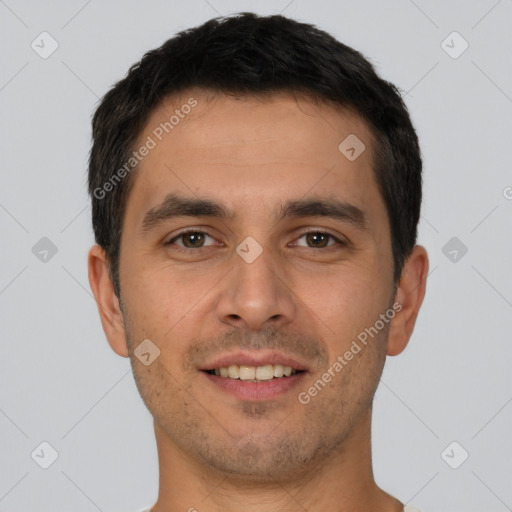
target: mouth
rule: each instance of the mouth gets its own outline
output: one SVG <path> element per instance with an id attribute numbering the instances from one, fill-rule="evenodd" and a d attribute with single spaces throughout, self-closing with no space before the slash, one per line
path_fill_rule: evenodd
<path id="1" fill-rule="evenodd" d="M 302 370 L 279 364 L 274 365 L 270 364 L 259 366 L 239 365 L 233 364 L 228 366 L 224 366 L 204 371 L 210 375 L 214 375 L 223 378 L 255 383 L 262 382 L 266 382 L 277 379 L 287 378 L 293 375 L 302 373 L 306 370 Z"/>
<path id="2" fill-rule="evenodd" d="M 216 391 L 229 394 L 239 400 L 252 401 L 272 400 L 278 398 L 297 386 L 305 377 L 308 372 L 306 366 L 293 359 L 281 354 L 268 353 L 259 357 L 248 352 L 234 355 L 228 355 L 215 361 L 200 369 L 202 373 L 213 386 Z"/>

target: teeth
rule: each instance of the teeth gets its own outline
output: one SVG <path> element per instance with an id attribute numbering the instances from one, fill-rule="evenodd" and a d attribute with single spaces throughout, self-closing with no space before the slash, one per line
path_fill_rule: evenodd
<path id="1" fill-rule="evenodd" d="M 255 367 L 244 365 L 231 365 L 227 367 L 221 367 L 214 370 L 215 375 L 220 376 L 225 378 L 238 379 L 245 381 L 252 381 L 254 382 L 270 380 L 274 378 L 280 378 L 284 376 L 288 377 L 297 373 L 297 370 L 293 369 L 289 366 L 277 365 L 267 365 Z"/>
<path id="2" fill-rule="evenodd" d="M 254 367 L 244 366 L 240 366 L 239 369 L 239 376 L 240 380 L 251 380 L 255 379 L 256 375 L 256 368 Z"/>
<path id="3" fill-rule="evenodd" d="M 264 365 L 266 366 L 261 366 L 256 368 L 255 374 L 255 378 L 258 380 L 271 380 L 274 376 L 274 369 L 273 365 Z"/>
<path id="4" fill-rule="evenodd" d="M 273 373 L 274 377 L 283 377 L 284 373 L 284 367 L 281 365 L 274 365 L 274 371 Z"/>
<path id="5" fill-rule="evenodd" d="M 239 377 L 239 366 L 235 365 L 231 365 L 227 368 L 228 372 L 228 377 L 234 379 L 238 379 Z"/>

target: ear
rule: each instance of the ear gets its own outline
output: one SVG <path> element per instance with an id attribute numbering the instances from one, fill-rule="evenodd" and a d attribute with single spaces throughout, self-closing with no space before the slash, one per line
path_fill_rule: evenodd
<path id="1" fill-rule="evenodd" d="M 403 268 L 401 278 L 395 296 L 396 309 L 397 313 L 391 322 L 387 348 L 387 355 L 393 356 L 401 353 L 405 348 L 412 334 L 418 313 L 423 301 L 425 294 L 429 263 L 426 249 L 422 246 L 416 245 L 413 249 Z"/>
<path id="2" fill-rule="evenodd" d="M 128 349 L 124 326 L 123 316 L 117 296 L 115 295 L 113 285 L 109 273 L 109 264 L 104 249 L 95 244 L 90 250 L 88 256 L 88 273 L 90 286 L 95 297 L 99 312 L 104 332 L 111 347 L 117 354 L 124 357 L 128 357 Z"/>

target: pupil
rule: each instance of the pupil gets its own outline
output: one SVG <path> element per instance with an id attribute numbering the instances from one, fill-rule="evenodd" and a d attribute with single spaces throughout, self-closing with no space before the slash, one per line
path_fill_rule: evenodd
<path id="1" fill-rule="evenodd" d="M 189 233 L 185 235 L 185 240 L 188 241 L 192 240 L 191 246 L 194 247 L 199 245 L 201 244 L 203 235 L 200 233 Z M 186 241 L 184 245 L 188 245 Z"/>
<path id="2" fill-rule="evenodd" d="M 312 242 L 314 246 L 319 247 L 324 247 L 325 245 L 325 241 L 327 240 L 327 236 L 324 235 L 320 233 L 310 233 L 308 236 L 308 243 Z M 323 242 L 317 243 L 319 238 L 323 238 Z"/>

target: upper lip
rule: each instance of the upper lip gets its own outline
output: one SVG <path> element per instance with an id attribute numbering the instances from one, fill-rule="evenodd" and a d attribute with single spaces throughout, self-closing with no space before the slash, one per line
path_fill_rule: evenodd
<path id="1" fill-rule="evenodd" d="M 263 351 L 253 352 L 242 351 L 223 355 L 201 367 L 200 370 L 211 370 L 232 365 L 244 365 L 254 367 L 269 365 L 274 365 L 278 364 L 284 366 L 289 366 L 293 369 L 303 371 L 307 371 L 307 366 L 291 356 L 277 352 Z"/>

